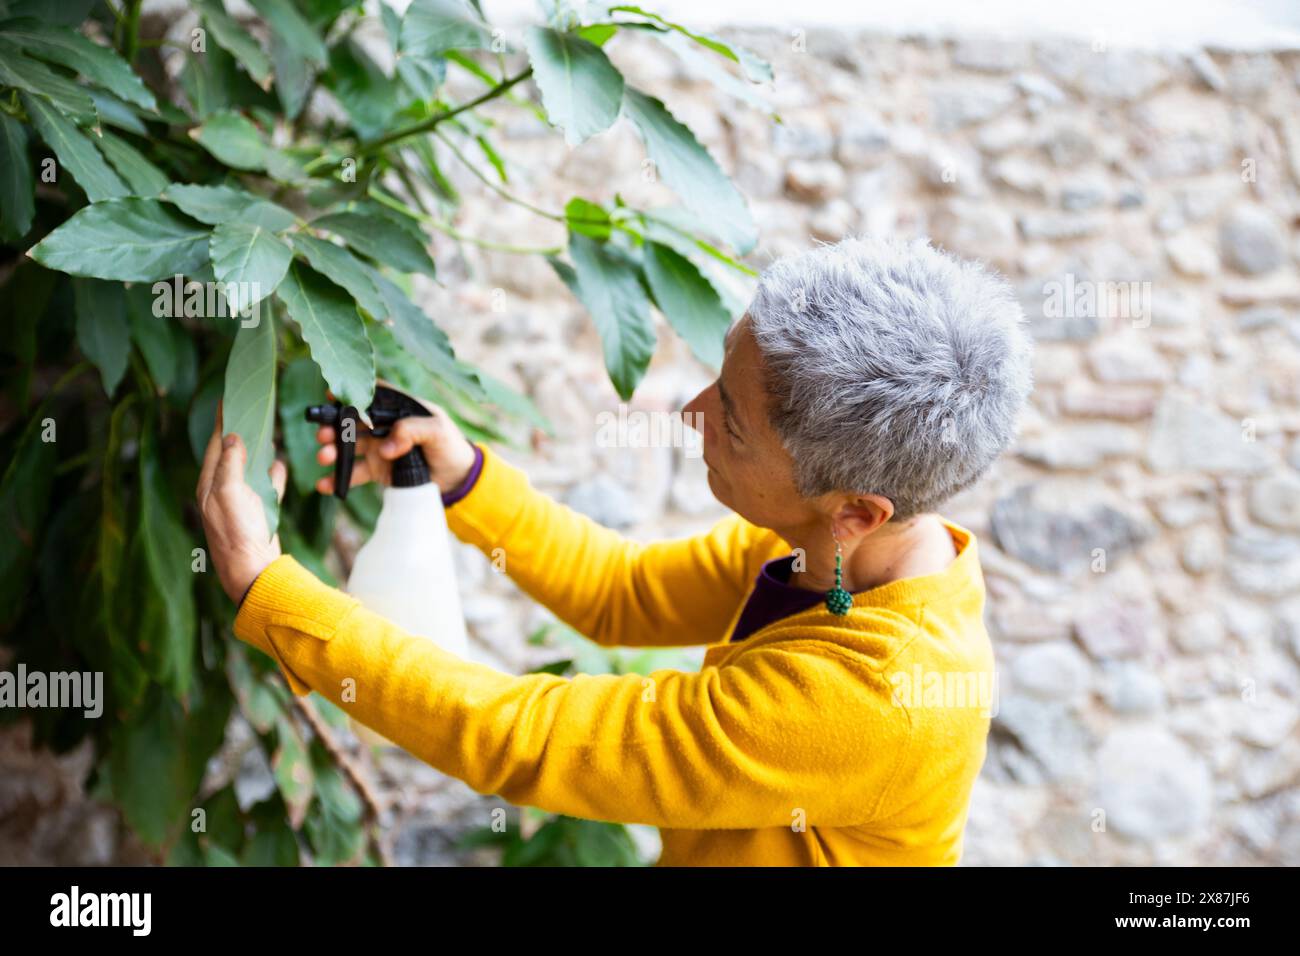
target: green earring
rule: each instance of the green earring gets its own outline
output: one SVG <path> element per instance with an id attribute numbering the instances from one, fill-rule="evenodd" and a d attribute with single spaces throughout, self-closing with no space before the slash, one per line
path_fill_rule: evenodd
<path id="1" fill-rule="evenodd" d="M 825 602 L 828 610 L 833 614 L 841 616 L 846 615 L 852 606 L 853 600 L 852 595 L 842 588 L 842 549 L 840 543 L 836 539 L 836 559 L 835 586 L 826 593 Z"/>

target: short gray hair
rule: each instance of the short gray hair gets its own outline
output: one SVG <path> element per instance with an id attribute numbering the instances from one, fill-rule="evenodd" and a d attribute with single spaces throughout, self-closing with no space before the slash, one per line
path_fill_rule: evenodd
<path id="1" fill-rule="evenodd" d="M 1031 346 L 1022 309 L 1007 281 L 977 262 L 960 260 L 920 240 L 850 238 L 772 263 L 761 275 L 749 313 L 755 339 L 766 363 L 770 421 L 793 460 L 797 490 L 806 498 L 834 492 L 881 495 L 890 499 L 899 521 L 930 510 L 976 481 L 1014 438 L 1018 415 L 1032 387 Z"/>

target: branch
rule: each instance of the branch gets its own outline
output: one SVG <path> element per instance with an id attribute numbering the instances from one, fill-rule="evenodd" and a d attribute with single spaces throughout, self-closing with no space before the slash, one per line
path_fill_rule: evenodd
<path id="1" fill-rule="evenodd" d="M 478 97 L 454 108 L 437 114 L 404 129 L 394 131 L 361 147 L 359 157 L 371 155 L 398 141 L 432 131 L 437 125 L 446 120 L 500 96 L 517 84 L 529 78 L 533 74 L 530 66 L 520 73 L 503 81 Z"/>

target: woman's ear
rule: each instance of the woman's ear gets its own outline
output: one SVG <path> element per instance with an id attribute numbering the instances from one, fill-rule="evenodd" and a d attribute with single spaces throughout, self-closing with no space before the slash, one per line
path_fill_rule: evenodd
<path id="1" fill-rule="evenodd" d="M 847 500 L 836 515 L 834 520 L 839 533 L 852 537 L 870 534 L 890 520 L 894 511 L 893 504 L 888 498 L 878 495 L 861 495 Z"/>

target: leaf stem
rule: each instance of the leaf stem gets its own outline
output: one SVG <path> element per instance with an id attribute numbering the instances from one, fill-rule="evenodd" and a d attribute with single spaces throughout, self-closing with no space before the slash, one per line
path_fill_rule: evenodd
<path id="1" fill-rule="evenodd" d="M 369 143 L 362 145 L 358 156 L 370 155 L 396 142 L 432 131 L 439 123 L 500 96 L 517 84 L 529 78 L 533 73 L 531 67 L 503 81 L 481 95 L 452 109 L 441 112 L 403 129 L 396 130 Z"/>
<path id="2" fill-rule="evenodd" d="M 379 203 L 399 213 L 431 227 L 459 241 L 466 242 L 486 249 L 508 253 L 526 255 L 537 254 L 546 256 L 557 255 L 563 252 L 563 247 L 531 247 L 496 242 L 466 235 L 449 224 L 430 215 L 417 212 L 394 198 L 388 196 L 376 187 L 369 189 L 369 195 Z"/>

